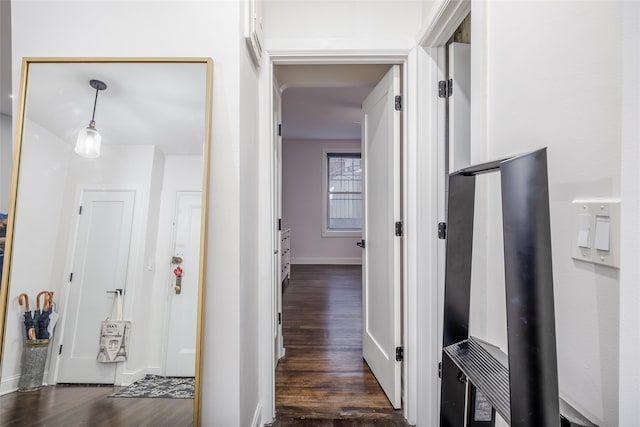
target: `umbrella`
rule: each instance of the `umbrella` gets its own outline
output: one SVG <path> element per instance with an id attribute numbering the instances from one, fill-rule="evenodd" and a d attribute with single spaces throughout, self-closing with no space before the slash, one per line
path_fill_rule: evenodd
<path id="1" fill-rule="evenodd" d="M 50 290 L 49 295 L 49 303 L 50 307 L 48 311 L 49 311 L 49 319 L 50 321 L 48 327 L 48 332 L 50 338 L 53 334 L 53 330 L 58 320 L 59 316 L 57 312 L 55 310 L 55 305 L 53 299 L 54 292 Z"/>
<path id="2" fill-rule="evenodd" d="M 25 327 L 28 339 L 35 339 L 36 337 L 35 329 L 31 311 L 30 312 L 28 294 L 23 293 L 18 296 L 19 305 L 25 305 L 24 322 Z"/>
<path id="3" fill-rule="evenodd" d="M 37 308 L 36 313 L 38 313 L 36 317 L 38 317 L 36 330 L 38 339 L 49 339 L 48 326 L 50 322 L 51 306 L 51 302 L 52 292 L 48 291 L 41 291 L 37 296 Z M 44 296 L 44 300 L 42 307 L 42 311 L 39 311 L 40 307 L 40 300 L 41 296 Z"/>

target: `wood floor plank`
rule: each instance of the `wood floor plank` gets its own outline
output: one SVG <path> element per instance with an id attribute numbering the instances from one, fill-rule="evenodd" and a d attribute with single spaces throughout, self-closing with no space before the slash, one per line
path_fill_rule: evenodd
<path id="1" fill-rule="evenodd" d="M 107 396 L 121 387 L 103 386 L 96 387 L 86 386 L 49 386 L 37 391 L 22 393 L 13 393 L 0 397 L 0 426 L 35 427 L 43 426 L 52 427 L 85 426 L 98 427 L 185 426 L 192 426 L 193 399 L 131 398 L 111 398 Z"/>
<path id="2" fill-rule="evenodd" d="M 278 364 L 276 371 L 276 406 L 277 418 L 273 425 L 277 427 L 294 426 L 343 426 L 347 427 L 382 426 L 408 426 L 399 411 L 395 411 L 362 357 L 362 309 L 361 266 L 293 265 L 291 278 L 283 296 L 283 335 L 286 355 Z"/>

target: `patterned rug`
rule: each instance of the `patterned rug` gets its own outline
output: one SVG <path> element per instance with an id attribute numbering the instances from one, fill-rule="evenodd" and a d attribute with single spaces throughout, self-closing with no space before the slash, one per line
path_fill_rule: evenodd
<path id="1" fill-rule="evenodd" d="M 173 398 L 194 399 L 194 377 L 166 377 L 155 375 L 147 374 L 145 378 L 135 382 L 129 386 L 123 388 L 108 397 L 158 398 Z"/>

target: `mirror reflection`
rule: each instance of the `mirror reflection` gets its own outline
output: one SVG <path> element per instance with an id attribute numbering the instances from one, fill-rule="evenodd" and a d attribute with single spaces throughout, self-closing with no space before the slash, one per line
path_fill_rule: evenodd
<path id="1" fill-rule="evenodd" d="M 189 423 L 192 417 L 196 353 L 202 217 L 203 149 L 205 142 L 208 61 L 194 62 L 31 62 L 28 68 L 11 259 L 5 324 L 0 394 L 18 399 L 30 393 L 59 394 L 77 384 L 85 387 L 82 396 L 100 389 L 95 405 L 133 405 L 132 401 L 155 406 L 149 410 L 166 422 L 168 414 L 185 413 Z M 115 391 L 138 398 L 110 397 Z M 161 395 L 167 399 L 144 399 Z"/>

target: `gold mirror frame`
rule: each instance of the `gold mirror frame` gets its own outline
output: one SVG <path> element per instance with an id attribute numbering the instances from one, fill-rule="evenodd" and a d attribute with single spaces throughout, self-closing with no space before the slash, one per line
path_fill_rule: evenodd
<path id="1" fill-rule="evenodd" d="M 54 57 L 48 58 L 23 58 L 21 73 L 14 147 L 11 186 L 2 277 L 0 291 L 0 374 L 2 367 L 6 320 L 14 240 L 15 213 L 17 202 L 17 194 L 27 96 L 27 87 L 30 65 L 35 64 L 60 63 L 118 63 L 129 64 L 136 63 L 153 64 L 182 63 L 206 64 L 206 72 L 205 117 L 203 159 L 202 209 L 198 290 L 197 315 L 195 380 L 193 416 L 194 427 L 200 426 L 201 400 L 201 378 L 203 358 L 204 336 L 204 308 L 206 279 L 209 194 L 211 135 L 212 93 L 213 85 L 213 62 L 211 58 L 111 58 L 105 57 L 89 58 Z"/>

